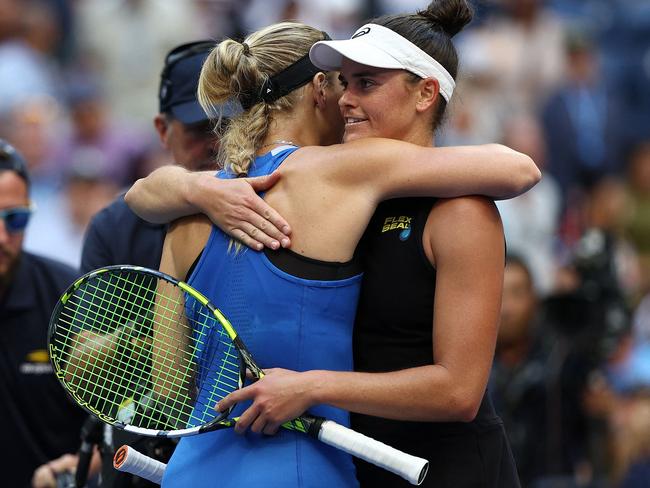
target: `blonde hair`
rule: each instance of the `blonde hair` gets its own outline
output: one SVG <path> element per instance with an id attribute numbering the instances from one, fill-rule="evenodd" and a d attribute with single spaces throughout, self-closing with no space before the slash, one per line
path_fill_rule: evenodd
<path id="1" fill-rule="evenodd" d="M 219 116 L 218 105 L 234 97 L 240 100 L 256 96 L 262 85 L 270 77 L 288 67 L 307 54 L 314 43 L 323 39 L 323 32 L 301 23 L 283 22 L 262 29 L 248 36 L 243 43 L 229 39 L 221 42 L 208 56 L 201 71 L 198 89 L 198 98 L 201 105 L 211 117 Z M 284 111 L 291 111 L 304 92 L 304 88 L 300 88 L 270 103 L 259 100 L 241 114 L 231 119 L 221 139 L 218 160 L 225 168 L 238 176 L 247 174 L 256 152 L 260 148 L 275 114 Z"/>

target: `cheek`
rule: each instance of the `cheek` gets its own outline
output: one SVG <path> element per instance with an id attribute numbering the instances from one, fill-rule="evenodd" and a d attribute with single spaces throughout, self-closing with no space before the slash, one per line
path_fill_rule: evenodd
<path id="1" fill-rule="evenodd" d="M 338 109 L 333 109 L 330 113 L 329 120 L 332 130 L 338 133 L 342 134 L 344 130 L 344 125 L 345 127 L 344 121 Z"/>
<path id="2" fill-rule="evenodd" d="M 399 120 L 399 111 L 394 112 L 391 109 L 384 106 L 378 106 L 371 114 L 369 114 L 370 128 L 375 136 L 390 138 L 394 138 L 396 122 Z"/>
<path id="3" fill-rule="evenodd" d="M 0 250 L 3 255 L 3 259 L 0 261 L 12 261 L 18 254 L 21 250 L 24 238 L 24 233 L 14 233 L 12 234 L 8 234 L 4 242 L 0 243 Z"/>

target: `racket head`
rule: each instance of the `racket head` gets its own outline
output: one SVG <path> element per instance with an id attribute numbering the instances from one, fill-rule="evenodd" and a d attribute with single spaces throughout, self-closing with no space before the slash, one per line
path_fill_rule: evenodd
<path id="1" fill-rule="evenodd" d="M 238 339 L 230 323 L 204 296 L 186 284 L 160 272 L 141 267 L 123 265 L 105 267 L 88 273 L 77 280 L 64 292 L 52 313 L 48 333 L 48 348 L 52 364 L 57 377 L 73 400 L 87 411 L 107 423 L 124 430 L 148 436 L 180 437 L 233 426 L 235 421 L 228 418 L 230 411 L 219 413 L 213 408 L 219 400 L 244 385 L 246 365 L 234 341 Z"/>

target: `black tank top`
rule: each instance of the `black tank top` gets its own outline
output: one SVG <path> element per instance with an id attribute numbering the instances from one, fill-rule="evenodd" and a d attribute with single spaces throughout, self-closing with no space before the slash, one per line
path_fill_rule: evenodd
<path id="1" fill-rule="evenodd" d="M 425 255 L 422 243 L 424 229 L 430 210 L 437 200 L 429 198 L 409 198 L 385 201 L 379 205 L 365 232 L 361 244 L 364 277 L 354 331 L 354 352 L 355 370 L 367 372 L 385 372 L 433 364 L 432 327 L 436 272 Z M 352 425 L 356 430 L 410 453 L 432 460 L 439 457 L 439 449 L 450 450 L 449 444 L 440 441 L 446 438 L 473 435 L 484 430 L 502 429 L 488 395 L 485 394 L 476 419 L 469 423 L 453 422 L 418 422 L 396 421 L 358 414 L 352 414 Z M 358 476 L 363 486 L 403 486 L 398 478 L 391 474 L 362 462 L 357 462 Z M 427 481 L 433 486 L 446 486 L 434 473 L 430 473 Z M 467 454 L 462 447 L 458 454 L 467 463 Z M 484 474 L 476 473 L 481 479 Z"/>

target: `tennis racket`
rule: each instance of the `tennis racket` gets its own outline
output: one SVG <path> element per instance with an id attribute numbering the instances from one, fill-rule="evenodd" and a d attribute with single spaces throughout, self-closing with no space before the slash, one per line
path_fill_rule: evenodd
<path id="1" fill-rule="evenodd" d="M 234 426 L 237 418 L 230 418 L 230 410 L 219 414 L 214 408 L 217 402 L 243 385 L 247 369 L 258 379 L 264 375 L 230 322 L 207 298 L 187 284 L 157 271 L 135 266 L 112 266 L 90 272 L 73 283 L 57 303 L 50 321 L 48 343 L 51 360 L 57 377 L 77 403 L 103 421 L 124 430 L 148 436 L 181 437 Z M 428 461 L 409 455 L 329 420 L 306 414 L 284 424 L 284 428 L 303 433 L 399 475 L 413 484 L 421 484 L 427 472 Z"/>

